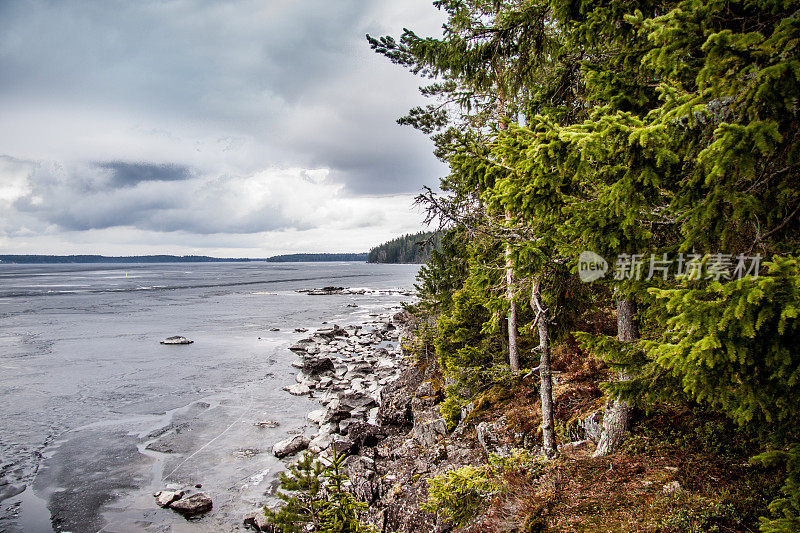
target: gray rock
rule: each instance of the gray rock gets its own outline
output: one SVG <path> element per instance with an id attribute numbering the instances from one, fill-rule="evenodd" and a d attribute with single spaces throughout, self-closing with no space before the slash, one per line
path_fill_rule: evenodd
<path id="1" fill-rule="evenodd" d="M 408 428 L 412 426 L 413 418 L 411 407 L 413 395 L 413 391 L 412 387 L 414 382 L 419 379 L 419 374 L 414 368 L 403 372 L 400 379 L 386 385 L 382 390 L 380 394 L 380 408 L 377 419 L 380 425 L 389 425 L 401 428 Z"/>
<path id="2" fill-rule="evenodd" d="M 433 386 L 431 381 L 425 381 L 417 388 L 414 394 L 415 398 L 423 398 L 433 396 L 434 394 Z"/>
<path id="3" fill-rule="evenodd" d="M 168 507 L 174 502 L 182 498 L 184 493 L 181 489 L 176 491 L 161 491 L 156 494 L 156 502 L 158 506 L 163 508 Z"/>
<path id="4" fill-rule="evenodd" d="M 372 398 L 363 394 L 350 392 L 352 393 L 346 393 L 339 396 L 339 404 L 340 408 L 348 409 L 352 411 L 360 409 L 368 410 L 373 407 L 377 406 L 377 402 Z"/>
<path id="5" fill-rule="evenodd" d="M 379 498 L 381 483 L 376 471 L 375 462 L 370 458 L 356 455 L 352 455 L 344 460 L 342 466 L 343 470 L 349 477 L 352 483 L 351 489 L 355 497 L 369 504 L 373 503 Z"/>
<path id="6" fill-rule="evenodd" d="M 330 358 L 324 357 L 311 358 L 307 357 L 303 361 L 303 372 L 310 376 L 321 374 L 325 372 L 334 371 L 335 367 L 333 362 Z"/>
<path id="7" fill-rule="evenodd" d="M 476 426 L 476 431 L 478 440 L 486 455 L 493 453 L 500 455 L 510 455 L 510 446 L 500 438 L 504 428 L 507 428 L 507 422 L 505 414 L 493 423 L 483 422 Z"/>
<path id="8" fill-rule="evenodd" d="M 212 500 L 206 493 L 197 493 L 185 498 L 183 498 L 171 504 L 170 508 L 183 515 L 186 517 L 191 517 L 206 513 L 212 509 Z"/>
<path id="9" fill-rule="evenodd" d="M 328 449 L 333 441 L 333 436 L 328 433 L 321 433 L 311 440 L 308 445 L 308 449 L 311 453 L 315 454 L 319 454 L 323 451 Z"/>
<path id="10" fill-rule="evenodd" d="M 413 434 L 417 441 L 425 446 L 432 447 L 436 445 L 440 438 L 447 434 L 447 426 L 445 421 L 439 412 L 438 408 L 435 407 L 431 409 L 415 415 L 413 429 Z"/>
<path id="11" fill-rule="evenodd" d="M 254 521 L 255 530 L 265 533 L 279 533 L 278 529 L 267 521 L 266 515 L 262 512 L 255 514 Z"/>
<path id="12" fill-rule="evenodd" d="M 312 411 L 308 413 L 307 418 L 310 421 L 319 425 L 323 423 L 323 419 L 324 420 L 328 411 L 327 409 L 318 409 Z"/>
<path id="13" fill-rule="evenodd" d="M 583 419 L 577 421 L 577 426 L 582 429 L 584 438 L 594 441 L 596 444 L 600 440 L 602 432 L 602 424 L 598 423 L 599 411 L 595 411 Z"/>
<path id="14" fill-rule="evenodd" d="M 280 441 L 273 446 L 273 453 L 276 457 L 281 458 L 294 454 L 307 448 L 310 442 L 306 436 L 302 435 L 297 435 Z"/>
<path id="15" fill-rule="evenodd" d="M 293 395 L 299 396 L 311 393 L 310 392 L 310 388 L 306 384 L 300 383 L 290 386 L 285 387 L 282 389 Z"/>
<path id="16" fill-rule="evenodd" d="M 317 345 L 312 339 L 302 339 L 296 342 L 296 343 L 289 347 L 289 351 L 290 350 L 297 353 L 305 353 L 309 347 Z"/>
<path id="17" fill-rule="evenodd" d="M 351 456 L 357 452 L 357 446 L 351 440 L 342 437 L 334 438 L 334 440 L 332 443 L 332 449 L 335 448 L 336 454 L 341 457 Z"/>
<path id="18" fill-rule="evenodd" d="M 376 446 L 379 442 L 387 437 L 380 427 L 367 423 L 358 421 L 347 426 L 347 437 L 353 442 L 357 448 Z"/>
<path id="19" fill-rule="evenodd" d="M 167 345 L 184 345 L 191 344 L 195 341 L 190 340 L 185 337 L 181 336 L 172 336 L 160 341 L 160 344 Z"/>

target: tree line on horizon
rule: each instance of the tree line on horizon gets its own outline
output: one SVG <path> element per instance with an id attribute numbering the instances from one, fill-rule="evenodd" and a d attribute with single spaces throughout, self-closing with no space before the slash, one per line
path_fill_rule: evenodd
<path id="1" fill-rule="evenodd" d="M 65 264 L 78 263 L 82 264 L 103 263 L 174 263 L 197 262 L 256 262 L 260 261 L 271 262 L 325 262 L 348 261 L 366 261 L 367 253 L 299 253 L 273 256 L 265 259 L 253 258 L 222 258 L 192 255 L 186 256 L 164 255 L 118 256 L 86 255 L 0 255 L 0 263 L 23 264 Z"/>

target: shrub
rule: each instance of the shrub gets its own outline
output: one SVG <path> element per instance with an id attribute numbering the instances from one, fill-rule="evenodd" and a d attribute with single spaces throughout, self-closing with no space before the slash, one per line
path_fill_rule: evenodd
<path id="1" fill-rule="evenodd" d="M 522 473 L 532 476 L 538 476 L 542 470 L 542 459 L 535 456 L 524 450 L 515 449 L 510 456 L 501 457 L 494 454 L 490 455 L 488 464 L 479 466 L 466 466 L 431 478 L 428 482 L 428 500 L 420 507 L 429 512 L 442 512 L 460 526 L 464 526 L 485 510 L 491 498 L 506 488 L 507 483 L 503 475 L 511 473 L 517 474 Z"/>
<path id="2" fill-rule="evenodd" d="M 282 472 L 280 476 L 280 489 L 277 496 L 286 503 L 277 510 L 263 509 L 270 523 L 280 528 L 283 533 L 304 533 L 310 531 L 345 533 L 370 533 L 376 531 L 372 527 L 362 524 L 358 516 L 367 508 L 367 504 L 357 500 L 345 489 L 350 479 L 340 471 L 343 457 L 336 456 L 334 448 L 334 457 L 326 464 L 321 461 L 315 461 L 312 454 L 306 453 L 297 462 L 290 466 L 289 472 Z"/>

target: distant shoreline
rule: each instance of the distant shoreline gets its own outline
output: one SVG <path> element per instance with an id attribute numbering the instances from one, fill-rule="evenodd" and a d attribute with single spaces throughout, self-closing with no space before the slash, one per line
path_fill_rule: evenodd
<path id="1" fill-rule="evenodd" d="M 366 262 L 368 253 L 310 253 L 308 254 L 293 254 L 273 256 L 268 258 L 219 258 L 207 256 L 144 255 L 140 256 L 67 255 L 0 255 L 0 264 L 96 264 L 143 263 L 207 263 L 230 262 L 328 262 L 345 261 Z"/>

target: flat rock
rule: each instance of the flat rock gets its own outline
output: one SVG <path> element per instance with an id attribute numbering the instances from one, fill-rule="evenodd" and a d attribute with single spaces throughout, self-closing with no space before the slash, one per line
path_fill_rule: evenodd
<path id="1" fill-rule="evenodd" d="M 184 493 L 182 490 L 172 491 L 167 490 L 156 493 L 156 502 L 158 506 L 163 508 L 168 507 L 174 502 L 182 498 Z"/>
<path id="2" fill-rule="evenodd" d="M 181 336 L 172 336 L 160 341 L 160 344 L 167 345 L 184 345 L 191 344 L 195 341 L 190 340 L 185 337 Z"/>
<path id="3" fill-rule="evenodd" d="M 290 394 L 298 396 L 308 394 L 310 393 L 310 388 L 306 385 L 302 383 L 298 383 L 291 386 L 284 387 L 283 391 L 284 390 L 290 393 Z"/>
<path id="4" fill-rule="evenodd" d="M 292 351 L 298 353 L 304 353 L 311 347 L 317 344 L 311 339 L 301 339 L 288 348 Z"/>

